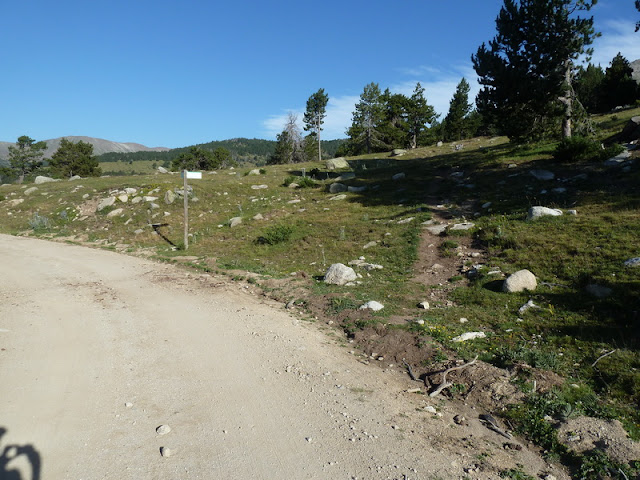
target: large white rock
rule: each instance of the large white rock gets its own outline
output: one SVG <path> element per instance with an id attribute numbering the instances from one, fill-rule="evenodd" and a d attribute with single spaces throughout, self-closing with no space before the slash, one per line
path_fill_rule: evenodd
<path id="1" fill-rule="evenodd" d="M 357 275 L 352 268 L 340 263 L 338 263 L 330 266 L 325 275 L 324 282 L 328 284 L 343 285 L 349 282 L 357 280 Z"/>
<path id="2" fill-rule="evenodd" d="M 43 176 L 36 176 L 35 180 L 34 181 L 35 184 L 41 184 L 51 182 L 55 182 L 60 181 L 49 177 Z"/>
<path id="3" fill-rule="evenodd" d="M 123 209 L 122 208 L 118 208 L 109 212 L 107 215 L 108 218 L 112 218 L 120 215 L 123 213 Z"/>
<path id="4" fill-rule="evenodd" d="M 510 293 L 519 292 L 526 290 L 534 291 L 537 287 L 537 281 L 535 275 L 527 269 L 518 271 L 508 277 L 504 282 L 502 291 Z"/>
<path id="5" fill-rule="evenodd" d="M 233 228 L 241 224 L 242 222 L 242 217 L 234 217 L 229 220 L 229 225 L 232 229 Z"/>
<path id="6" fill-rule="evenodd" d="M 344 157 L 340 157 L 328 160 L 327 159 L 326 166 L 327 170 L 332 170 L 344 168 L 349 168 L 349 164 L 348 163 Z"/>
<path id="7" fill-rule="evenodd" d="M 158 166 L 157 168 L 158 172 L 164 174 L 169 173 L 168 170 L 161 166 Z"/>
<path id="8" fill-rule="evenodd" d="M 527 220 L 535 220 L 544 216 L 559 216 L 564 215 L 562 211 L 558 209 L 552 209 L 547 207 L 539 206 L 534 206 L 529 209 L 527 217 Z"/>
<path id="9" fill-rule="evenodd" d="M 38 190 L 38 187 L 31 187 L 27 189 L 24 192 L 25 195 L 29 195 L 34 192 Z"/>
<path id="10" fill-rule="evenodd" d="M 115 204 L 116 198 L 115 196 L 111 196 L 102 200 L 98 205 L 97 207 L 97 211 L 100 211 Z"/>
<path id="11" fill-rule="evenodd" d="M 175 202 L 176 196 L 174 192 L 170 190 L 165 191 L 164 200 L 166 204 L 171 204 Z"/>
<path id="12" fill-rule="evenodd" d="M 383 310 L 384 306 L 382 304 L 376 301 L 370 301 L 366 303 L 359 307 L 359 310 L 363 310 L 368 309 L 375 311 Z"/>
<path id="13" fill-rule="evenodd" d="M 467 332 L 453 338 L 452 339 L 453 342 L 462 342 L 479 338 L 486 338 L 486 334 L 483 332 Z"/>

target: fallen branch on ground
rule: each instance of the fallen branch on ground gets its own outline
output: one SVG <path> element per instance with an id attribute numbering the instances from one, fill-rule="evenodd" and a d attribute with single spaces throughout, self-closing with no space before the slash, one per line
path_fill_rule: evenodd
<path id="1" fill-rule="evenodd" d="M 448 373 L 456 370 L 460 370 L 465 368 L 476 363 L 478 356 L 477 354 L 476 357 L 471 361 L 459 366 L 449 368 L 445 370 L 442 374 L 442 380 L 441 384 L 437 386 L 435 390 L 428 395 L 431 397 L 435 397 L 441 393 L 445 389 L 453 385 L 451 382 L 447 382 L 446 378 Z"/>
<path id="2" fill-rule="evenodd" d="M 592 365 L 592 367 L 595 367 L 598 362 L 602 359 L 616 352 L 618 350 L 616 349 L 613 350 L 602 355 L 596 359 Z"/>

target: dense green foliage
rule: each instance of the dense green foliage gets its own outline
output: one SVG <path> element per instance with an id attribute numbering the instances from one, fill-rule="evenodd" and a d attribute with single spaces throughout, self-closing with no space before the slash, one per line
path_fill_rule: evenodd
<path id="1" fill-rule="evenodd" d="M 360 96 L 360 100 L 355 106 L 355 110 L 352 116 L 352 124 L 347 133 L 350 138 L 350 144 L 354 150 L 370 153 L 375 149 L 375 151 L 383 150 L 388 147 L 383 140 L 380 129 L 383 121 L 384 107 L 382 102 L 380 89 L 377 83 L 372 82 L 364 87 L 364 91 Z"/>
<path id="2" fill-rule="evenodd" d="M 618 145 L 613 145 L 606 148 L 602 148 L 601 143 L 591 138 L 587 138 L 582 136 L 572 136 L 574 137 L 564 138 L 558 145 L 553 154 L 554 159 L 560 162 L 572 162 L 599 161 L 608 159 L 622 152 L 622 147 Z"/>
<path id="3" fill-rule="evenodd" d="M 388 88 L 382 94 L 378 84 L 373 82 L 364 87 L 363 91 L 352 115 L 352 124 L 347 131 L 348 140 L 336 154 L 342 156 L 383 151 L 395 148 L 415 148 L 420 145 L 425 145 L 433 140 L 428 134 L 431 126 L 435 124 L 437 116 L 433 107 L 427 103 L 424 93 L 424 89 L 418 82 L 410 99 L 401 94 L 391 94 Z"/>
<path id="4" fill-rule="evenodd" d="M 472 122 L 469 121 L 469 116 L 471 112 L 472 106 L 468 98 L 470 86 L 464 77 L 458 85 L 453 97 L 450 102 L 449 110 L 443 122 L 443 139 L 446 141 L 455 141 L 474 136 L 475 132 L 473 129 Z"/>
<path id="5" fill-rule="evenodd" d="M 326 116 L 326 108 L 329 98 L 322 88 L 310 96 L 307 102 L 303 120 L 305 125 L 304 129 L 314 136 L 317 143 L 318 156 L 317 156 L 319 162 L 322 158 L 322 152 L 321 137 L 322 125 Z"/>
<path id="6" fill-rule="evenodd" d="M 233 160 L 229 151 L 221 147 L 218 148 L 212 152 L 208 150 L 193 146 L 186 152 L 181 153 L 178 157 L 173 160 L 171 167 L 174 171 L 185 170 L 212 170 L 220 168 L 225 168 L 234 165 Z"/>
<path id="7" fill-rule="evenodd" d="M 15 176 L 22 180 L 24 176 L 34 171 L 42 166 L 42 158 L 47 147 L 46 143 L 42 141 L 38 142 L 28 136 L 24 135 L 18 138 L 15 146 L 9 146 L 9 156 L 8 154 L 9 168 L 7 174 Z"/>
<path id="8" fill-rule="evenodd" d="M 576 73 L 575 82 L 575 87 L 578 98 L 589 113 L 602 113 L 620 106 L 634 105 L 636 100 L 640 99 L 640 88 L 637 83 L 632 77 L 633 70 L 628 60 L 619 53 L 612 60 L 605 71 L 599 66 L 588 64 L 586 68 L 580 67 Z"/>
<path id="9" fill-rule="evenodd" d="M 573 61 L 587 51 L 595 36 L 592 19 L 573 16 L 574 10 L 589 9 L 593 2 L 581 1 L 576 4 L 571 0 L 505 0 L 496 22 L 497 34 L 488 46 L 483 43 L 472 57 L 473 64 L 482 86 L 477 98 L 477 106 L 481 114 L 499 126 L 500 130 L 510 138 L 519 142 L 530 141 L 542 138 L 557 130 L 564 114 L 563 130 L 570 124 L 572 116 L 572 98 L 571 87 L 566 82 L 571 70 Z"/>
<path id="10" fill-rule="evenodd" d="M 96 176 L 100 176 L 102 172 L 97 159 L 93 154 L 93 145 L 82 141 L 74 143 L 63 137 L 58 148 L 49 161 L 51 172 L 55 177 L 68 178 L 77 175 L 83 177 Z"/>

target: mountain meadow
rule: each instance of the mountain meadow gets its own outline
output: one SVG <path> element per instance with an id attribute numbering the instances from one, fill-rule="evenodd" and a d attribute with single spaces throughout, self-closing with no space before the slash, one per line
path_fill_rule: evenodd
<path id="1" fill-rule="evenodd" d="M 321 161 L 267 166 L 261 159 L 273 153 L 265 140 L 256 149 L 237 149 L 238 167 L 203 172 L 202 179 L 188 180 L 188 249 L 184 241 L 184 187 L 180 173 L 159 173 L 157 168 L 177 152 L 146 152 L 102 155 L 100 165 L 107 176 L 33 184 L 5 184 L 0 187 L 0 233 L 37 237 L 178 263 L 190 270 L 229 277 L 245 290 L 274 299 L 300 318 L 318 325 L 359 359 L 384 368 L 403 368 L 416 380 L 416 395 L 431 394 L 445 368 L 470 364 L 452 372 L 439 398 L 484 407 L 553 461 L 567 465 L 577 478 L 601 478 L 620 471 L 627 478 L 638 474 L 638 446 L 629 439 L 640 440 L 640 259 L 640 164 L 633 144 L 625 158 L 609 162 L 598 153 L 579 157 L 563 156 L 557 142 L 546 141 L 515 145 L 505 137 L 483 136 L 396 152 L 380 152 L 347 157 L 341 168 Z M 639 107 L 593 116 L 599 141 L 613 144 L 631 117 L 640 115 Z M 587 417 L 595 426 L 619 424 L 625 429 L 617 441 L 588 449 L 589 433 L 580 422 Z M 538 280 L 532 291 L 503 292 L 504 279 L 525 268 Z M 340 263 L 352 267 L 357 277 L 344 286 L 323 282 L 329 266 Z M 555 214 L 529 220 L 531 207 L 552 208 Z M 519 473 L 509 471 L 504 478 L 534 478 Z M 373 300 L 383 309 L 361 308 Z M 238 139 L 227 141 L 239 145 L 253 142 Z"/>

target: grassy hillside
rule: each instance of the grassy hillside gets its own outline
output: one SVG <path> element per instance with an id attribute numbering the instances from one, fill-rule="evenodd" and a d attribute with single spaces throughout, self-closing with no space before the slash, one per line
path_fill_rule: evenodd
<path id="1" fill-rule="evenodd" d="M 197 201 L 190 203 L 190 246 L 186 253 L 182 248 L 182 202 L 164 203 L 165 192 L 182 186 L 180 176 L 151 174 L 47 183 L 27 195 L 29 185 L 0 188 L 0 232 L 21 235 L 35 235 L 186 263 L 198 269 L 231 275 L 286 303 L 293 302 L 309 319 L 328 322 L 346 333 L 366 359 L 375 353 L 398 365 L 405 357 L 418 373 L 434 371 L 452 358 L 478 359 L 509 372 L 509 383 L 518 394 L 484 399 L 469 377 L 458 376 L 449 396 L 477 402 L 508 419 L 515 430 L 543 447 L 553 458 L 572 465 L 577 475 L 598 479 L 597 469 L 622 468 L 631 476 L 632 465 L 622 466 L 599 454 L 580 456 L 569 451 L 552 425 L 581 415 L 620 420 L 632 438 L 640 439 L 640 315 L 640 267 L 626 267 L 623 262 L 640 255 L 640 167 L 637 160 L 626 167 L 606 167 L 603 162 L 557 163 L 552 158 L 554 143 L 515 147 L 504 138 L 481 138 L 465 141 L 461 151 L 448 144 L 415 150 L 400 158 L 380 154 L 348 159 L 355 177 L 342 182 L 355 190 L 340 195 L 327 192 L 337 175 L 318 163 L 267 167 L 261 175 L 247 175 L 248 169 L 205 173 L 203 180 L 191 181 Z M 346 264 L 361 257 L 383 269 L 355 269 L 362 275 L 352 287 L 329 286 L 320 281 L 328 266 L 338 262 Z M 507 294 L 499 290 L 506 275 L 525 268 L 537 275 L 539 286 L 534 292 Z M 603 139 L 618 133 L 627 119 L 640 113 L 637 109 L 595 118 Z M 146 200 L 133 205 L 130 198 L 96 213 L 95 206 L 103 199 L 121 192 L 126 187 L 137 188 L 135 196 L 154 195 L 157 209 Z M 474 228 L 434 235 L 425 230 L 430 222 L 474 222 Z M 562 209 L 566 214 L 527 222 L 527 209 L 537 205 Z M 318 169 L 318 180 L 303 188 L 286 187 L 291 181 L 301 182 L 300 171 Z M 453 338 L 465 332 L 485 332 L 486 338 L 456 343 Z M 357 309 L 368 300 L 378 300 L 386 307 L 377 313 Z M 536 180 L 531 170 L 552 170 L 554 180 Z M 404 340 L 399 350 L 385 352 L 391 337 Z M 428 311 L 416 308 L 423 299 L 431 302 Z M 520 310 L 530 299 L 537 307 Z M 241 217 L 241 224 L 231 227 L 233 217 Z"/>

